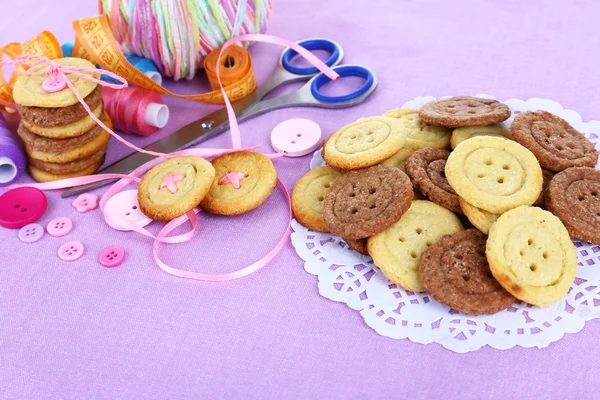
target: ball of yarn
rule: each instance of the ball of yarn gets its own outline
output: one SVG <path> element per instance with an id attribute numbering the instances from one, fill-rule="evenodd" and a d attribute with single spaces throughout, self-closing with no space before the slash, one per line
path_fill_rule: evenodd
<path id="1" fill-rule="evenodd" d="M 173 0 L 169 1 L 153 0 L 100 0 L 100 12 L 109 15 L 113 32 L 124 53 L 137 55 L 154 61 L 161 74 L 177 80 L 183 78 L 192 79 L 201 66 L 206 55 L 232 37 L 240 34 L 265 32 L 267 23 L 271 13 L 272 5 L 271 0 Z"/>
<path id="2" fill-rule="evenodd" d="M 18 179 L 26 168 L 26 157 L 21 147 L 10 130 L 2 114 L 0 112 L 0 186 L 5 186 L 12 183 Z"/>

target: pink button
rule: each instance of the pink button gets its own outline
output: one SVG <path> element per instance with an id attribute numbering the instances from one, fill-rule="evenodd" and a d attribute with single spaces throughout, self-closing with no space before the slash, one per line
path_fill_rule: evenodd
<path id="1" fill-rule="evenodd" d="M 79 196 L 72 202 L 72 206 L 80 213 L 84 213 L 91 210 L 98 208 L 98 196 L 93 194 L 88 193 L 84 193 Z"/>
<path id="2" fill-rule="evenodd" d="M 26 225 L 19 230 L 18 236 L 20 240 L 26 243 L 31 243 L 35 242 L 39 240 L 43 237 L 44 233 L 44 229 L 41 225 L 36 223 Z"/>
<path id="3" fill-rule="evenodd" d="M 84 252 L 84 248 L 81 242 L 76 241 L 72 241 L 64 244 L 59 248 L 58 253 L 59 258 L 64 261 L 73 261 L 78 259 L 82 256 Z"/>
<path id="4" fill-rule="evenodd" d="M 68 218 L 64 217 L 60 217 L 54 219 L 49 222 L 47 226 L 47 230 L 50 235 L 55 237 L 59 237 L 67 235 L 71 231 L 73 226 L 72 221 Z"/>
<path id="5" fill-rule="evenodd" d="M 271 143 L 273 148 L 279 152 L 286 152 L 288 157 L 299 157 L 310 153 L 317 149 L 321 144 L 321 129 L 318 124 L 310 120 L 301 118 L 297 118 L 287 120 L 277 125 L 271 132 Z"/>
<path id="6" fill-rule="evenodd" d="M 109 199 L 104 207 L 105 219 L 108 224 L 115 229 L 122 231 L 128 231 L 132 230 L 125 224 L 134 224 L 139 227 L 144 227 L 153 221 L 141 212 L 137 197 L 138 190 L 133 189 L 120 192 Z"/>
<path id="7" fill-rule="evenodd" d="M 125 257 L 125 252 L 123 248 L 117 245 L 113 245 L 104 249 L 99 255 L 98 259 L 101 265 L 108 268 L 116 267 L 122 263 Z"/>
<path id="8" fill-rule="evenodd" d="M 60 91 L 66 88 L 67 86 L 66 80 L 62 76 L 58 75 L 56 76 L 52 76 L 47 78 L 42 84 L 42 89 L 48 93 L 52 93 Z"/>
<path id="9" fill-rule="evenodd" d="M 36 221 L 43 215 L 47 207 L 47 201 L 46 197 L 42 191 L 29 187 L 21 187 L 7 192 L 0 196 L 0 225 L 7 228 L 20 228 Z"/>

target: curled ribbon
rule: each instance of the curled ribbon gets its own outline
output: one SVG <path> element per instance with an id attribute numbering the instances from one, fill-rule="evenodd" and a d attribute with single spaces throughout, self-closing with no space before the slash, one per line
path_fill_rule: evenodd
<path id="1" fill-rule="evenodd" d="M 105 205 L 109 199 L 132 182 L 139 182 L 141 175 L 167 158 L 189 155 L 193 155 L 208 158 L 243 150 L 256 150 L 259 146 L 242 148 L 240 131 L 235 114 L 220 77 L 219 71 L 220 63 L 217 63 L 216 72 L 220 87 L 228 113 L 232 143 L 232 149 L 190 149 L 167 154 L 148 152 L 138 148 L 110 130 L 95 117 L 73 85 L 66 77 L 66 73 L 85 74 L 89 70 L 72 68 L 68 70 L 59 65 L 53 72 L 65 79 L 69 87 L 73 91 L 88 113 L 101 126 L 120 141 L 132 149 L 156 156 L 158 157 L 142 165 L 128 175 L 116 174 L 103 174 L 80 177 L 45 183 L 9 185 L 7 189 L 25 186 L 33 187 L 43 190 L 61 189 L 107 179 L 121 178 L 105 192 L 100 201 L 100 208 L 106 218 L 150 238 L 154 239 L 153 248 L 153 256 L 158 266 L 167 273 L 184 278 L 208 281 L 226 281 L 240 278 L 248 275 L 260 269 L 275 257 L 285 244 L 290 233 L 292 213 L 289 193 L 281 180 L 277 179 L 278 185 L 284 194 L 288 205 L 288 220 L 285 232 L 278 242 L 267 254 L 257 261 L 241 269 L 230 273 L 220 274 L 206 274 L 178 269 L 165 264 L 158 256 L 159 243 L 181 243 L 189 240 L 193 237 L 198 225 L 198 219 L 197 215 L 201 210 L 197 207 L 186 214 L 171 221 L 162 228 L 157 235 L 153 235 L 147 230 L 125 220 L 118 219 L 105 212 Z M 228 47 L 237 43 L 247 41 L 256 41 L 277 44 L 289 47 L 296 51 L 331 79 L 337 79 L 339 75 L 306 49 L 293 42 L 270 35 L 258 34 L 240 35 L 229 40 L 222 46 L 219 56 L 219 60 Z M 175 236 L 168 236 L 168 234 L 189 220 L 192 228 L 186 233 Z M 45 63 L 50 66 L 56 63 L 44 58 L 36 57 L 40 63 Z M 274 158 L 282 157 L 282 153 L 266 154 L 267 157 Z M 105 82 L 101 82 L 90 76 L 94 81 L 107 86 L 112 85 Z M 115 75 L 115 79 L 123 83 L 123 79 Z M 27 59 L 21 58 L 21 62 L 28 63 Z M 94 70 L 93 73 L 102 71 Z"/>

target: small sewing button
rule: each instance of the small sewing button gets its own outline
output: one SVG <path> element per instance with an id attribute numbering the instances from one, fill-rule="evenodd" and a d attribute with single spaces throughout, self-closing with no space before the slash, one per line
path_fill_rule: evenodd
<path id="1" fill-rule="evenodd" d="M 39 240 L 43 237 L 44 233 L 44 229 L 41 225 L 36 223 L 32 223 L 25 226 L 20 229 L 18 235 L 19 239 L 23 242 L 27 243 L 31 243 L 35 242 Z"/>
<path id="2" fill-rule="evenodd" d="M 84 252 L 84 248 L 82 243 L 76 241 L 72 241 L 64 244 L 59 248 L 58 253 L 59 258 L 64 261 L 72 261 L 76 260 L 82 256 Z"/>
<path id="3" fill-rule="evenodd" d="M 98 196 L 93 194 L 88 193 L 84 193 L 79 196 L 72 202 L 72 206 L 80 213 L 84 213 L 91 210 L 98 208 Z"/>
<path id="4" fill-rule="evenodd" d="M 112 228 L 122 231 L 130 231 L 131 229 L 124 224 L 126 223 L 134 224 L 139 227 L 144 227 L 153 221 L 151 219 L 142 213 L 138 201 L 138 191 L 134 189 L 119 192 L 108 200 L 104 208 L 105 220 Z"/>
<path id="5" fill-rule="evenodd" d="M 60 217 L 54 219 L 49 222 L 47 226 L 47 230 L 50 235 L 55 237 L 59 237 L 67 235 L 71 231 L 73 226 L 72 221 L 68 218 L 64 217 Z"/>
<path id="6" fill-rule="evenodd" d="M 123 248 L 117 245 L 113 245 L 104 249 L 99 255 L 98 259 L 101 265 L 108 268 L 116 267 L 122 263 L 125 257 L 125 252 Z"/>
<path id="7" fill-rule="evenodd" d="M 29 187 L 21 187 L 7 192 L 0 196 L 0 225 L 7 228 L 20 228 L 36 221 L 43 215 L 47 207 L 47 201 L 46 197 L 42 191 Z"/>
<path id="8" fill-rule="evenodd" d="M 67 86 L 65 79 L 61 76 L 49 76 L 42 84 L 42 89 L 48 93 L 52 93 L 64 90 Z"/>
<path id="9" fill-rule="evenodd" d="M 287 120 L 277 125 L 271 132 L 271 143 L 273 148 L 279 152 L 285 152 L 287 157 L 299 157 L 310 153 L 317 149 L 321 144 L 321 129 L 318 124 L 310 120 L 301 118 L 297 118 Z"/>

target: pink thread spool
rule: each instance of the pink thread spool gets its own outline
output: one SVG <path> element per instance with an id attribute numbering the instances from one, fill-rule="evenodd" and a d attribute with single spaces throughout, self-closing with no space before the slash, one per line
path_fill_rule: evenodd
<path id="1" fill-rule="evenodd" d="M 131 133 L 146 136 L 150 136 L 159 129 L 165 126 L 169 118 L 169 109 L 163 102 L 159 94 L 146 90 L 134 87 L 129 87 L 122 89 L 114 89 L 107 87 L 103 87 L 103 95 L 105 110 L 111 118 L 115 128 L 127 133 Z"/>

